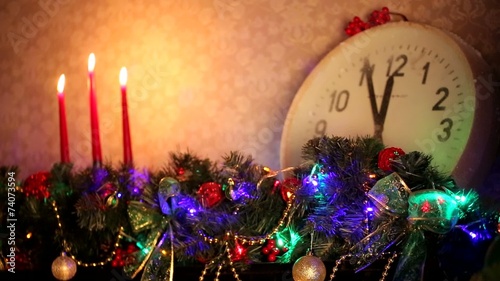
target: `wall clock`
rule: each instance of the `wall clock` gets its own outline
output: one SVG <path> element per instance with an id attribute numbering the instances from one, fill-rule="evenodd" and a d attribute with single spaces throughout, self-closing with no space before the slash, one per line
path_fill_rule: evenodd
<path id="1" fill-rule="evenodd" d="M 415 22 L 399 21 L 377 26 L 354 35 L 338 45 L 324 57 L 308 76 L 296 94 L 286 118 L 281 142 L 281 165 L 285 167 L 299 165 L 301 161 L 301 148 L 312 137 L 326 135 L 353 137 L 358 136 L 378 136 L 386 146 L 397 146 L 408 152 L 417 150 L 433 156 L 435 166 L 443 172 L 452 175 L 460 186 L 471 187 L 480 183 L 488 173 L 496 154 L 499 132 L 499 102 L 492 83 L 491 71 L 479 54 L 456 36 L 436 28 Z"/>

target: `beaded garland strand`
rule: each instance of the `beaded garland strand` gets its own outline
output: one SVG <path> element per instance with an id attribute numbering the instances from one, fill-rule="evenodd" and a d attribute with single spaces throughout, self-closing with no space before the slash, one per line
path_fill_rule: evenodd
<path id="1" fill-rule="evenodd" d="M 76 258 L 74 255 L 70 254 L 70 250 L 67 248 L 67 244 L 65 239 L 63 237 L 63 249 L 69 256 L 69 257 L 75 261 L 77 265 L 85 267 L 92 267 L 103 266 L 112 261 L 116 253 L 116 249 L 119 247 L 119 243 L 122 237 L 123 227 L 120 227 L 118 233 L 114 247 L 109 256 L 105 259 L 101 261 L 97 262 L 83 262 Z M 60 231 L 62 236 L 63 236 L 63 227 L 60 218 L 60 216 L 57 205 L 55 201 L 52 201 L 52 206 L 56 217 L 59 230 Z"/>

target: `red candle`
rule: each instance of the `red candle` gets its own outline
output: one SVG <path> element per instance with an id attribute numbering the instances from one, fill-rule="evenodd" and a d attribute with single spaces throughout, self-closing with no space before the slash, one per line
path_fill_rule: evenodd
<path id="1" fill-rule="evenodd" d="M 126 88 L 127 78 L 127 71 L 125 67 L 122 67 L 120 72 L 119 79 L 121 87 L 122 101 L 122 110 L 123 132 L 123 137 L 124 159 L 124 163 L 127 165 L 131 165 L 133 161 L 132 158 L 131 142 L 130 133 L 128 113 L 127 100 Z"/>
<path id="2" fill-rule="evenodd" d="M 91 127 L 91 136 L 92 148 L 93 164 L 99 166 L 102 164 L 102 158 L 100 142 L 99 126 L 98 121 L 97 100 L 95 90 L 94 72 L 95 62 L 95 56 L 92 52 L 89 56 L 88 61 L 89 88 L 90 92 L 90 105 Z"/>
<path id="3" fill-rule="evenodd" d="M 60 132 L 60 145 L 61 163 L 70 163 L 69 153 L 69 149 L 68 138 L 66 118 L 65 107 L 64 96 L 65 76 L 66 75 L 62 74 L 59 79 L 57 87 L 58 94 L 59 108 Z"/>

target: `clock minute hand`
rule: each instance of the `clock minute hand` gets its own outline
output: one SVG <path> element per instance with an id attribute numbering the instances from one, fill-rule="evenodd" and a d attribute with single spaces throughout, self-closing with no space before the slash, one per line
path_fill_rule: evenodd
<path id="1" fill-rule="evenodd" d="M 368 91 L 371 107 L 373 118 L 375 123 L 377 123 L 378 115 L 378 111 L 375 94 L 373 83 L 373 69 L 368 60 L 369 59 L 365 59 L 363 68 L 361 70 L 362 74 L 362 78 L 360 82 L 360 85 L 362 85 L 363 78 L 366 78 L 368 89 Z"/>
<path id="2" fill-rule="evenodd" d="M 373 82 L 373 70 L 374 66 L 371 66 L 369 60 L 365 59 L 363 68 L 361 70 L 362 74 L 362 78 L 360 84 L 361 85 L 364 77 L 366 79 L 367 83 L 369 97 L 372 113 L 375 128 L 374 137 L 382 141 L 382 134 L 383 126 L 378 109 Z"/>

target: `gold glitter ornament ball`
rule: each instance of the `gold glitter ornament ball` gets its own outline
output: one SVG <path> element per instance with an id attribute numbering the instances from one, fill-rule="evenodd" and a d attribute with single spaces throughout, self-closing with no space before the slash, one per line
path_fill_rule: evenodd
<path id="1" fill-rule="evenodd" d="M 326 268 L 324 264 L 321 259 L 315 256 L 311 255 L 307 255 L 299 258 L 294 264 L 292 270 L 292 274 L 294 281 L 324 281 L 326 276 Z"/>
<path id="2" fill-rule="evenodd" d="M 64 254 L 62 254 L 62 255 L 58 257 L 53 261 L 51 269 L 52 269 L 52 273 L 53 275 L 56 279 L 64 281 L 69 280 L 75 276 L 77 269 L 77 264 L 72 258 L 68 257 Z"/>

